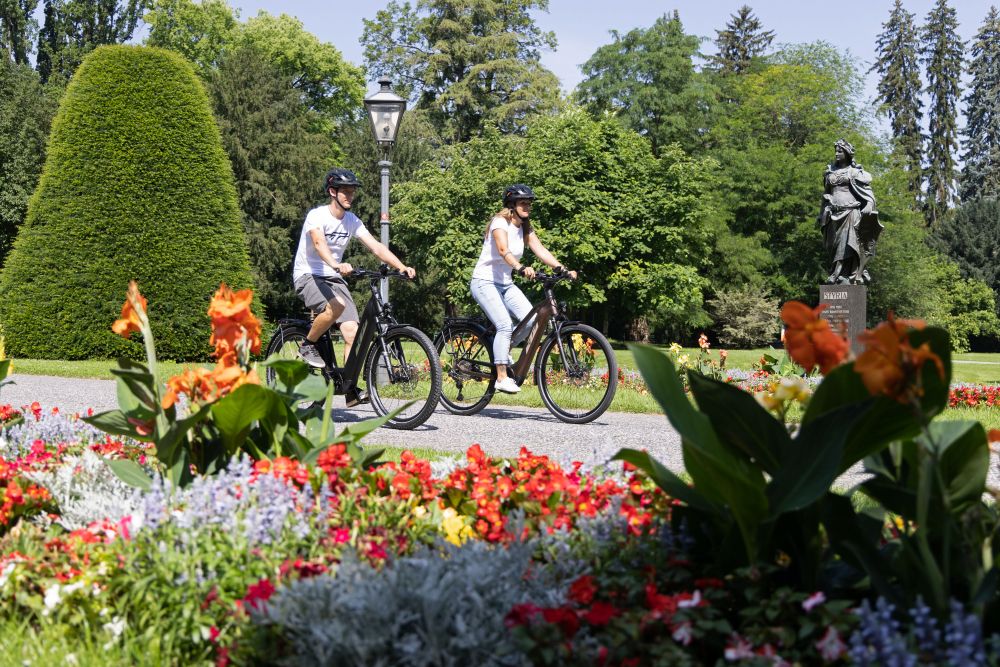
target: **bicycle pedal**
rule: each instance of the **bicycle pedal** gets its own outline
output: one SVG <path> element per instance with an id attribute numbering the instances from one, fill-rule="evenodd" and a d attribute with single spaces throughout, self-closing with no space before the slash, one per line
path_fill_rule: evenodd
<path id="1" fill-rule="evenodd" d="M 346 408 L 354 407 L 360 404 L 369 402 L 369 394 L 365 391 L 357 391 L 359 392 L 352 393 L 345 396 Z"/>

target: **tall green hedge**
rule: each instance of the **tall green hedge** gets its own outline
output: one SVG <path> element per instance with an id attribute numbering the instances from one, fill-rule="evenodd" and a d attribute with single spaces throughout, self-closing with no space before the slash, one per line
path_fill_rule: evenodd
<path id="1" fill-rule="evenodd" d="M 28 214 L 0 277 L 0 321 L 10 356 L 62 359 L 140 357 L 141 342 L 125 341 L 111 332 L 110 325 L 119 316 L 129 280 L 134 278 L 148 301 L 159 357 L 186 361 L 206 356 L 211 325 L 205 311 L 211 296 L 222 281 L 237 289 L 253 286 L 232 173 L 204 89 L 188 63 L 172 52 L 146 47 L 104 46 L 88 56 L 72 79 L 53 124 L 46 163 L 38 186 L 29 203 Z"/>

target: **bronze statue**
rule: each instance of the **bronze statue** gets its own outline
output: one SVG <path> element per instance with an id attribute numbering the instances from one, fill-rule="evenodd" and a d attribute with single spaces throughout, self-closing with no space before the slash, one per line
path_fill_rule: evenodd
<path id="1" fill-rule="evenodd" d="M 835 143 L 835 160 L 827 169 L 824 175 L 824 191 L 818 221 L 823 232 L 825 246 L 830 262 L 830 272 L 826 284 L 869 284 L 872 278 L 865 267 L 875 251 L 875 244 L 883 228 L 878 219 L 875 200 L 871 186 L 872 176 L 854 161 L 854 147 L 843 138 Z"/>

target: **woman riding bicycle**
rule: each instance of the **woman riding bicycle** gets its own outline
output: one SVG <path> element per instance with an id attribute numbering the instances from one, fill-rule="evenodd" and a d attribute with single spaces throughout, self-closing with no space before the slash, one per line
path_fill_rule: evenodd
<path id="1" fill-rule="evenodd" d="M 325 191 L 330 197 L 330 203 L 310 210 L 305 220 L 294 261 L 293 277 L 295 290 L 308 308 L 317 314 L 298 355 L 311 366 L 321 368 L 326 364 L 314 344 L 335 322 L 339 327 L 345 342 L 345 361 L 351 348 L 358 328 L 359 314 L 343 276 L 351 275 L 353 268 L 351 264 L 342 262 L 343 254 L 351 238 L 356 237 L 379 259 L 413 278 L 416 270 L 405 265 L 367 230 L 361 220 L 350 211 L 359 182 L 353 171 L 335 167 L 325 176 Z"/>
<path id="2" fill-rule="evenodd" d="M 535 270 L 520 263 L 526 244 L 541 262 L 558 270 L 562 270 L 560 263 L 544 246 L 532 228 L 530 216 L 535 196 L 531 188 L 523 184 L 514 184 L 505 188 L 503 196 L 503 208 L 495 215 L 487 226 L 480 255 L 472 275 L 470 286 L 472 295 L 497 330 L 492 344 L 497 375 L 496 390 L 512 394 L 520 392 L 518 384 L 508 376 L 507 365 L 513 363 L 510 354 L 511 345 L 521 341 L 511 341 L 512 329 L 511 314 L 519 322 L 531 311 L 532 306 L 521 290 L 512 281 L 511 270 L 530 279 L 535 277 Z M 525 327 L 522 338 L 526 336 L 531 327 Z M 575 279 L 577 273 L 571 270 L 568 275 Z"/>

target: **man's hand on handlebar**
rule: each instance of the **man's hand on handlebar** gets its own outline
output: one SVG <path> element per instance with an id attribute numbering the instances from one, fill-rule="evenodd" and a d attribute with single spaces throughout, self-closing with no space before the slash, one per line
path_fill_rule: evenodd
<path id="1" fill-rule="evenodd" d="M 401 273 L 405 274 L 407 278 L 411 280 L 415 278 L 416 272 L 414 268 L 409 266 L 405 266 L 401 271 Z"/>
<path id="2" fill-rule="evenodd" d="M 343 276 L 347 276 L 351 274 L 354 270 L 353 266 L 349 263 L 344 262 L 337 265 L 336 270 Z"/>

